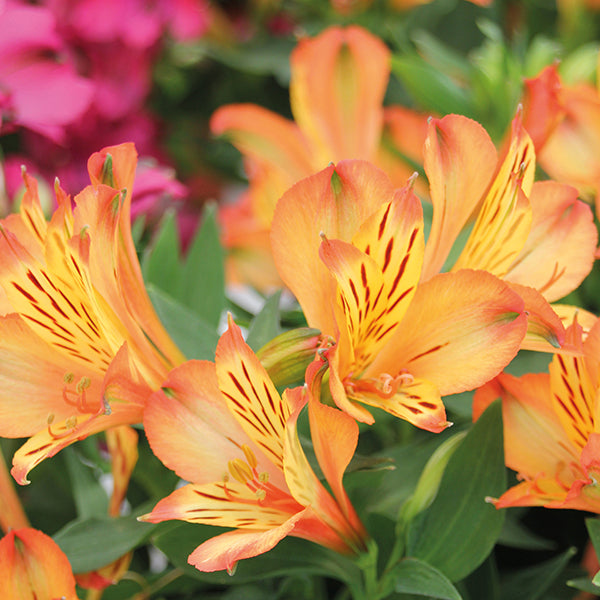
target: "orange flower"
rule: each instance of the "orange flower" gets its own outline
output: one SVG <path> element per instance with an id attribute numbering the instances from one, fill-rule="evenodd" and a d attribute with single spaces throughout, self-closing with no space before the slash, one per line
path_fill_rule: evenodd
<path id="1" fill-rule="evenodd" d="M 162 389 L 147 406 L 144 417 L 145 429 L 153 451 L 170 468 L 190 483 L 163 499 L 142 521 L 157 522 L 172 519 L 237 528 L 201 544 L 190 556 L 188 561 L 201 571 L 232 570 L 238 560 L 266 552 L 288 535 L 304 538 L 344 553 L 352 553 L 363 549 L 365 532 L 342 487 L 342 475 L 354 453 L 358 436 L 357 423 L 339 411 L 320 404 L 309 390 L 316 389 L 322 375 L 320 358 L 308 381 L 308 388 L 286 389 L 281 397 L 261 364 L 243 340 L 239 329 L 230 318 L 228 328 L 219 341 L 215 364 L 204 361 L 191 361 L 174 370 Z M 298 440 L 295 421 L 307 400 L 312 437 L 317 459 L 333 494 L 327 492 L 310 467 Z"/>
<path id="2" fill-rule="evenodd" d="M 577 199 L 576 189 L 551 181 L 534 184 L 535 154 L 532 142 L 517 113 L 505 151 L 500 157 L 486 132 L 478 123 L 457 115 L 431 120 L 425 147 L 425 169 L 430 185 L 430 194 L 433 207 L 433 219 L 425 253 L 422 279 L 427 279 L 445 267 L 454 271 L 466 268 L 482 269 L 506 280 L 520 293 L 525 301 L 530 323 L 527 347 L 547 350 L 560 345 L 564 339 L 564 327 L 545 301 L 555 301 L 574 290 L 591 270 L 597 241 L 597 233 L 589 207 Z M 448 258 L 461 232 L 473 217 L 475 223 L 459 255 L 448 264 Z"/>
<path id="3" fill-rule="evenodd" d="M 245 104 L 224 106 L 217 110 L 211 119 L 211 130 L 216 134 L 225 134 L 244 155 L 250 184 L 249 197 L 239 205 L 242 216 L 236 217 L 236 211 L 229 208 L 224 222 L 226 246 L 231 249 L 234 266 L 243 258 L 245 252 L 259 253 L 264 246 L 277 200 L 294 183 L 334 162 L 349 158 L 370 160 L 385 168 L 396 185 L 403 185 L 414 169 L 401 155 L 421 164 L 421 151 L 426 131 L 426 117 L 400 107 L 383 108 L 382 104 L 390 72 L 390 52 L 383 42 L 362 28 L 352 26 L 347 28 L 331 27 L 314 38 L 301 40 L 291 55 L 290 101 L 295 123 L 256 105 Z M 263 257 L 268 274 L 250 280 L 259 287 L 278 284 L 276 273 L 269 264 L 269 256 Z M 240 276 L 257 274 L 243 271 L 244 260 L 241 267 L 232 266 L 231 273 Z M 253 234 L 249 241 L 249 227 Z"/>
<path id="4" fill-rule="evenodd" d="M 598 198 L 600 191 L 600 93 L 590 84 L 563 85 L 556 66 L 548 66 L 538 76 L 525 82 L 524 104 L 525 108 L 525 126 L 534 140 L 540 166 L 554 179 L 575 186 L 584 198 L 596 201 L 596 213 L 600 216 L 600 204 Z"/>
<path id="5" fill-rule="evenodd" d="M 90 159 L 90 171 L 94 183 L 76 196 L 74 210 L 70 198 L 56 186 L 58 207 L 48 224 L 40 208 L 35 180 L 25 175 L 27 189 L 19 214 L 10 216 L 0 222 L 0 283 L 14 311 L 0 318 L 0 383 L 0 435 L 7 437 L 31 437 L 14 455 L 12 474 L 19 483 L 27 483 L 27 472 L 41 461 L 69 444 L 90 434 L 123 424 L 139 422 L 148 396 L 159 387 L 171 368 L 185 360 L 158 321 L 145 290 L 130 231 L 129 217 L 130 195 L 120 188 L 131 190 L 136 159 L 135 148 L 130 144 L 106 150 Z M 114 180 L 119 190 L 98 182 L 99 176 Z"/>
<path id="6" fill-rule="evenodd" d="M 585 341 L 582 341 L 582 329 L 576 322 L 567 329 L 568 341 L 581 352 L 576 356 L 554 355 L 549 374 L 529 374 L 518 378 L 503 374 L 476 393 L 474 404 L 474 419 L 478 417 L 489 404 L 499 396 L 502 400 L 506 465 L 518 472 L 521 483 L 510 489 L 494 502 L 497 508 L 512 506 L 545 506 L 551 508 L 572 508 L 600 513 L 600 491 L 597 484 L 600 479 L 600 438 L 598 418 L 598 393 L 600 386 L 600 321 L 596 321 Z"/>
<path id="7" fill-rule="evenodd" d="M 0 542 L 0 597 L 12 600 L 60 599 L 69 600 L 76 600 L 75 581 L 68 559 L 52 539 L 40 531 L 29 528 L 11 530 Z"/>
<path id="8" fill-rule="evenodd" d="M 440 396 L 476 388 L 499 372 L 515 356 L 527 327 L 521 298 L 489 273 L 467 270 L 435 276 L 419 284 L 424 253 L 423 221 L 420 203 L 409 186 L 397 191 L 383 172 L 363 161 L 344 161 L 296 184 L 278 202 L 271 233 L 274 258 L 281 277 L 300 302 L 309 324 L 338 343 L 330 352 L 330 391 L 337 405 L 358 420 L 373 423 L 373 415 L 355 401 L 380 408 L 421 427 L 438 433 L 448 425 Z"/>

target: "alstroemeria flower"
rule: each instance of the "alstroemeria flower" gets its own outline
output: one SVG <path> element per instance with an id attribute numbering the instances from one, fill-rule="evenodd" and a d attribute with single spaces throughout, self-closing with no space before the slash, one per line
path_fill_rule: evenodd
<path id="1" fill-rule="evenodd" d="M 503 374 L 475 394 L 474 419 L 478 417 L 493 400 L 501 397 L 504 426 L 505 464 L 518 473 L 521 483 L 510 489 L 494 502 L 497 508 L 512 506 L 545 506 L 551 508 L 570 508 L 600 513 L 600 424 L 598 420 L 600 377 L 600 321 L 596 321 L 584 342 L 581 327 L 575 322 L 567 331 L 567 341 L 580 350 L 580 355 L 555 355 L 550 366 L 549 373 L 529 374 L 519 378 Z"/>
<path id="2" fill-rule="evenodd" d="M 154 395 L 144 414 L 144 424 L 151 447 L 164 464 L 190 483 L 165 498 L 142 520 L 156 522 L 172 519 L 236 528 L 202 543 L 189 557 L 188 562 L 201 571 L 232 570 L 236 562 L 268 551 L 287 535 L 304 538 L 346 554 L 363 550 L 365 532 L 342 487 L 342 475 L 355 451 L 358 435 L 357 424 L 339 410 L 320 404 L 310 391 L 319 387 L 309 378 L 308 388 L 287 389 L 280 395 L 251 349 L 244 342 L 239 329 L 230 318 L 229 327 L 218 343 L 215 364 L 204 361 L 190 361 L 174 370 L 160 392 Z M 333 494 L 328 493 L 310 467 L 298 439 L 296 424 L 300 412 L 307 402 L 313 442 L 317 459 Z"/>
<path id="3" fill-rule="evenodd" d="M 74 198 L 74 209 L 70 198 L 57 186 L 58 208 L 48 223 L 40 208 L 34 180 L 25 175 L 27 190 L 19 213 L 0 221 L 0 282 L 13 311 L 0 318 L 0 435 L 7 437 L 31 437 L 14 455 L 12 474 L 19 483 L 26 483 L 28 470 L 69 444 L 90 434 L 116 426 L 141 421 L 143 408 L 151 392 L 158 388 L 170 370 L 185 359 L 161 326 L 146 293 L 131 235 L 129 219 L 130 195 L 120 189 L 131 189 L 137 156 L 132 144 L 112 148 L 113 156 L 107 160 L 106 151 L 90 158 L 90 173 L 94 182 Z M 119 184 L 117 189 L 100 183 L 103 177 Z"/>
<path id="4" fill-rule="evenodd" d="M 540 166 L 554 179 L 572 185 L 578 189 L 582 197 L 591 200 L 596 199 L 596 213 L 600 214 L 598 195 L 600 191 L 600 92 L 590 84 L 564 85 L 558 73 L 557 67 L 553 65 L 545 68 L 537 77 L 526 80 L 524 96 L 525 116 L 525 125 L 534 140 Z"/>
<path id="5" fill-rule="evenodd" d="M 226 243 L 232 251 L 232 261 L 243 259 L 245 251 L 263 250 L 277 200 L 293 184 L 334 162 L 346 159 L 362 159 L 371 161 L 385 169 L 396 185 L 403 185 L 414 169 L 408 162 L 398 157 L 402 154 L 419 163 L 426 130 L 426 117 L 400 107 L 382 107 L 390 71 L 390 51 L 381 40 L 360 27 L 352 26 L 347 28 L 330 27 L 316 37 L 302 39 L 291 55 L 290 100 L 294 121 L 288 120 L 259 106 L 248 104 L 230 105 L 219 108 L 210 120 L 212 133 L 226 135 L 245 157 L 247 174 L 250 181 L 249 198 L 239 205 L 243 218 L 237 218 L 231 207 L 224 222 Z M 260 286 L 277 284 L 274 272 L 272 282 L 263 277 L 249 281 Z M 238 275 L 255 275 L 241 270 Z M 268 255 L 263 264 L 269 265 Z M 254 235 L 249 237 L 249 226 Z"/>
<path id="6" fill-rule="evenodd" d="M 337 342 L 330 356 L 330 390 L 337 405 L 360 421 L 373 422 L 371 413 L 353 400 L 377 407 L 436 433 L 448 425 L 440 396 L 476 388 L 499 372 L 514 357 L 525 333 L 526 321 L 521 298 L 496 277 L 482 271 L 467 270 L 435 276 L 425 283 L 420 283 L 424 251 L 423 220 L 420 203 L 409 185 L 397 191 L 384 173 L 364 161 L 344 161 L 296 184 L 279 200 L 272 226 L 271 237 L 275 261 L 282 278 L 299 301 L 309 324 Z"/>
<path id="7" fill-rule="evenodd" d="M 486 131 L 477 123 L 463 116 L 453 115 L 431 120 L 425 147 L 425 170 L 430 184 L 433 218 L 426 249 L 422 277 L 428 279 L 445 267 L 454 271 L 466 268 L 485 270 L 511 283 L 524 299 L 530 322 L 527 347 L 549 350 L 564 342 L 564 328 L 547 303 L 560 299 L 578 286 L 592 268 L 597 240 L 597 233 L 589 207 L 577 199 L 577 191 L 569 186 L 551 181 L 534 183 L 535 155 L 533 144 L 517 113 L 506 148 L 500 158 Z M 450 266 L 445 265 L 460 233 L 474 217 L 475 223 L 459 255 Z"/>
<path id="8" fill-rule="evenodd" d="M 0 542 L 0 597 L 12 600 L 30 600 L 53 599 L 78 600 L 75 588 L 75 581 L 70 564 L 66 556 L 52 539 L 40 531 L 29 528 L 11 530 Z"/>

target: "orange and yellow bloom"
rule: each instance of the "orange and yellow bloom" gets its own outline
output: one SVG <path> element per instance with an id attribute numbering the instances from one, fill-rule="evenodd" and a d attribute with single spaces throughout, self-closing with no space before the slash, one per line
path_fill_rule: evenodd
<path id="1" fill-rule="evenodd" d="M 531 140 L 518 113 L 513 122 L 510 137 L 504 152 L 500 157 L 486 131 L 476 122 L 457 114 L 430 120 L 424 153 L 424 166 L 430 185 L 430 195 L 433 207 L 433 219 L 425 253 L 422 277 L 425 281 L 444 268 L 454 271 L 469 268 L 485 270 L 509 282 L 525 301 L 530 323 L 527 343 L 529 348 L 550 349 L 549 342 L 557 348 L 564 340 L 564 327 L 546 303 L 556 301 L 574 290 L 591 270 L 597 241 L 597 233 L 589 207 L 577 199 L 577 191 L 572 187 L 552 181 L 534 183 L 535 153 Z M 461 232 L 474 219 L 473 227 L 458 256 L 448 265 L 448 259 Z"/>
<path id="2" fill-rule="evenodd" d="M 499 279 L 483 271 L 466 270 L 434 276 L 424 283 L 420 283 L 424 252 L 424 226 L 420 203 L 409 185 L 397 191 L 384 173 L 364 161 L 344 161 L 296 184 L 278 202 L 271 233 L 274 257 L 281 277 L 299 301 L 309 324 L 337 343 L 330 351 L 329 384 L 334 403 L 358 420 L 371 423 L 374 417 L 362 404 L 380 408 L 430 431 L 439 432 L 448 425 L 440 396 L 476 388 L 497 374 L 515 355 L 525 334 L 526 322 L 521 298 Z"/>
<path id="3" fill-rule="evenodd" d="M 78 600 L 75 588 L 75 580 L 68 559 L 52 539 L 40 531 L 30 528 L 12 529 L 0 542 L 0 597 L 13 600 L 28 600 L 51 599 Z"/>
<path id="4" fill-rule="evenodd" d="M 302 39 L 291 55 L 290 101 L 294 122 L 256 105 L 244 104 L 224 106 L 217 110 L 211 120 L 212 133 L 227 136 L 244 155 L 250 185 L 248 193 L 237 206 L 227 207 L 223 214 L 224 243 L 231 251 L 231 277 L 252 282 L 260 288 L 280 283 L 269 256 L 268 234 L 276 203 L 280 196 L 297 181 L 343 159 L 363 159 L 373 162 L 385 170 L 396 185 L 403 185 L 414 169 L 390 147 L 420 164 L 422 147 L 426 131 L 426 117 L 401 107 L 382 107 L 390 71 L 390 52 L 383 42 L 362 28 L 353 26 L 347 28 L 331 27 L 316 37 Z M 252 260 L 261 260 L 260 272 Z"/>
<path id="5" fill-rule="evenodd" d="M 600 424 L 598 420 L 600 377 L 600 321 L 597 321 L 584 341 L 581 327 L 575 322 L 567 331 L 569 342 L 579 350 L 579 355 L 555 355 L 550 366 L 549 373 L 528 374 L 519 378 L 503 374 L 477 392 L 474 403 L 474 419 L 478 417 L 492 401 L 501 397 L 504 426 L 505 458 L 507 466 L 516 471 L 521 482 L 494 501 L 497 508 L 513 506 L 545 506 L 549 508 L 570 508 L 600 513 Z"/>
<path id="6" fill-rule="evenodd" d="M 26 483 L 27 472 L 41 461 L 71 443 L 93 433 L 119 425 L 141 421 L 143 408 L 151 392 L 159 387 L 169 370 L 185 360 L 158 321 L 145 290 L 131 235 L 129 219 L 130 198 L 136 161 L 135 149 L 131 144 L 110 148 L 91 157 L 89 165 L 92 183 L 72 200 L 56 185 L 58 207 L 48 223 L 40 208 L 35 180 L 25 175 L 27 190 L 19 213 L 0 221 L 0 283 L 10 307 L 9 312 L 0 318 L 0 354 L 2 365 L 0 372 L 0 435 L 7 437 L 31 437 L 14 455 L 12 474 L 19 483 Z M 115 187 L 103 184 L 109 179 Z"/>
<path id="7" fill-rule="evenodd" d="M 356 423 L 340 411 L 323 405 L 311 394 L 320 382 L 320 358 L 306 388 L 286 389 L 281 397 L 261 364 L 243 340 L 239 329 L 230 318 L 229 327 L 219 341 L 215 364 L 204 361 L 191 361 L 175 369 L 147 406 L 144 417 L 144 424 L 152 449 L 163 462 L 189 483 L 158 503 L 142 520 L 156 522 L 172 519 L 235 528 L 200 545 L 189 557 L 190 564 L 203 571 L 232 570 L 237 561 L 268 551 L 287 535 L 308 539 L 343 553 L 354 553 L 364 548 L 365 532 L 342 487 L 342 475 L 354 453 L 359 435 Z M 299 442 L 295 426 L 300 412 L 307 402 L 315 453 L 333 495 L 327 492 L 310 467 Z"/>
<path id="8" fill-rule="evenodd" d="M 547 66 L 537 77 L 525 81 L 524 105 L 525 109 L 525 125 L 534 140 L 540 166 L 554 179 L 572 185 L 578 189 L 581 196 L 591 201 L 595 201 L 597 214 L 600 214 L 599 198 L 600 190 L 600 94 L 597 88 L 589 84 L 566 85 L 562 81 L 556 66 Z"/>

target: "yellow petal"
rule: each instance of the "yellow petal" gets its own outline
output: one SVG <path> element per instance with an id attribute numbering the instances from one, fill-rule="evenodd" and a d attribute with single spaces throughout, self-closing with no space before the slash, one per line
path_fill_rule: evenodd
<path id="1" fill-rule="evenodd" d="M 220 338 L 216 353 L 216 371 L 220 390 L 227 400 L 227 405 L 251 440 L 258 446 L 277 467 L 283 470 L 283 449 L 285 425 L 291 411 L 287 402 L 283 401 L 262 365 L 242 337 L 239 328 L 229 316 L 229 329 Z"/>

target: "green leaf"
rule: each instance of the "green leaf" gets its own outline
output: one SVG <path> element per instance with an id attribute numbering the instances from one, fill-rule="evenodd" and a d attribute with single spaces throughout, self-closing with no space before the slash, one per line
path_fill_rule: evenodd
<path id="1" fill-rule="evenodd" d="M 173 296 L 177 300 L 181 300 L 179 293 L 183 268 L 179 258 L 179 242 L 176 222 L 174 212 L 169 212 L 164 216 L 159 230 L 153 241 L 147 248 L 142 259 L 142 271 L 146 284 L 151 284 Z"/>
<path id="2" fill-rule="evenodd" d="M 596 552 L 597 556 L 600 556 L 600 518 L 587 518 L 585 522 L 592 544 Z"/>
<path id="3" fill-rule="evenodd" d="M 591 580 L 587 577 L 580 577 L 573 579 L 571 579 L 566 582 L 568 586 L 582 591 L 587 592 L 596 596 L 600 595 L 600 581 L 597 586 L 594 582 L 598 574 L 595 575 L 593 580 Z"/>
<path id="4" fill-rule="evenodd" d="M 216 205 L 207 205 L 203 215 L 202 225 L 191 245 L 186 258 L 182 274 L 181 291 L 181 299 L 182 303 L 196 313 L 204 322 L 215 327 L 219 324 L 220 318 L 225 306 L 225 288 L 224 255 L 220 240 L 219 231 L 216 219 Z"/>
<path id="5" fill-rule="evenodd" d="M 485 501 L 488 496 L 498 497 L 506 489 L 506 472 L 504 464 L 501 402 L 494 402 L 474 425 L 450 459 L 443 476 L 437 496 L 429 508 L 416 517 L 408 529 L 407 554 L 421 559 L 440 570 L 453 581 L 463 579 L 483 562 L 493 547 L 500 533 L 504 518 L 504 511 L 498 511 Z"/>
<path id="6" fill-rule="evenodd" d="M 108 497 L 105 491 L 100 484 L 91 467 L 83 463 L 74 448 L 70 447 L 65 449 L 64 456 L 69 474 L 73 496 L 77 510 L 78 518 L 84 519 L 96 516 L 106 516 L 108 509 Z"/>
<path id="7" fill-rule="evenodd" d="M 270 341 L 281 333 L 279 304 L 281 296 L 280 290 L 269 297 L 261 310 L 252 320 L 249 326 L 247 340 L 248 345 L 256 352 Z"/>
<path id="8" fill-rule="evenodd" d="M 427 563 L 415 558 L 405 558 L 396 564 L 390 576 L 393 577 L 395 591 L 398 593 L 413 594 L 434 599 L 447 600 L 463 600 L 456 589 L 445 575 Z"/>
<path id="9" fill-rule="evenodd" d="M 92 517 L 88 519 L 74 521 L 68 524 L 54 536 L 54 540 L 67 556 L 75 573 L 83 573 L 97 569 L 109 564 L 139 545 L 150 535 L 156 525 L 138 522 L 135 516 L 131 515 L 126 517 L 113 518 L 107 517 Z"/>
<path id="10" fill-rule="evenodd" d="M 438 70 L 426 62 L 420 56 L 407 54 L 400 56 L 396 55 L 392 59 L 392 69 L 395 75 L 401 80 L 417 103 L 423 108 L 435 111 L 440 114 L 456 113 L 473 117 L 473 112 L 469 94 L 444 72 Z"/>
<path id="11" fill-rule="evenodd" d="M 259 556 L 239 561 L 234 575 L 230 576 L 224 571 L 209 573 L 201 572 L 188 564 L 187 559 L 194 549 L 207 540 L 224 532 L 223 528 L 187 523 L 180 523 L 166 531 L 160 531 L 153 539 L 153 543 L 170 559 L 173 564 L 183 570 L 185 574 L 210 583 L 219 584 L 239 584 L 266 579 L 283 575 L 297 574 L 330 576 L 342 581 L 355 583 L 360 574 L 354 563 L 348 559 L 321 546 L 296 538 L 285 538 L 273 549 Z"/>
<path id="12" fill-rule="evenodd" d="M 204 321 L 196 314 L 156 287 L 149 285 L 147 291 L 157 314 L 160 320 L 173 340 L 188 359 L 195 359 L 214 360 L 216 347 L 219 337 L 215 329 L 209 324 Z"/>
<path id="13" fill-rule="evenodd" d="M 571 548 L 558 556 L 539 565 L 520 570 L 516 573 L 504 579 L 501 591 L 501 600 L 539 600 L 546 597 L 545 594 L 567 565 L 576 552 L 576 548 Z"/>
<path id="14" fill-rule="evenodd" d="M 531 550 L 556 550 L 556 542 L 546 539 L 528 530 L 516 517 L 515 510 L 511 510 L 507 514 L 498 542 L 507 547 L 517 548 Z"/>

